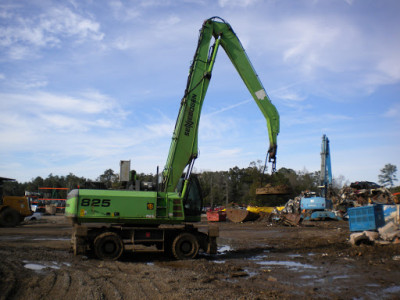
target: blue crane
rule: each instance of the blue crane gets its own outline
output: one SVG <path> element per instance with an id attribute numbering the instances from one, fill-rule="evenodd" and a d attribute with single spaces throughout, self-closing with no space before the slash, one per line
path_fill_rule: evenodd
<path id="1" fill-rule="evenodd" d="M 304 219 L 309 220 L 332 219 L 339 219 L 332 210 L 333 204 L 331 200 L 327 199 L 329 191 L 332 187 L 332 174 L 329 141 L 328 137 L 324 134 L 322 137 L 321 152 L 321 167 L 319 187 L 320 191 L 320 196 L 316 196 L 316 193 L 307 193 L 302 197 L 300 206 L 302 211 L 303 209 L 306 213 Z"/>

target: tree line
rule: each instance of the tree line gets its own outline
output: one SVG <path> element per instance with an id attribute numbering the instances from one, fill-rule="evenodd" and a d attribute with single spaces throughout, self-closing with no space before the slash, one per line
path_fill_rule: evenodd
<path id="1" fill-rule="evenodd" d="M 273 206 L 285 203 L 288 199 L 292 199 L 297 196 L 303 191 L 307 190 L 312 191 L 318 191 L 320 171 L 310 172 L 306 170 L 298 171 L 287 168 L 282 168 L 273 174 L 264 174 L 264 166 L 260 160 L 256 162 L 251 162 L 247 168 L 240 168 L 236 166 L 226 171 L 202 171 L 197 174 L 199 180 L 202 188 L 204 203 L 205 206 L 222 206 L 230 203 L 234 203 L 246 205 Z M 71 173 L 66 176 L 61 176 L 50 174 L 46 179 L 39 176 L 26 183 L 8 182 L 4 184 L 4 194 L 9 195 L 23 195 L 25 191 L 34 192 L 38 192 L 40 187 L 65 188 L 71 189 L 80 188 L 111 188 L 118 189 L 122 187 L 119 181 L 119 174 L 115 173 L 112 169 L 106 169 L 104 173 L 98 176 L 95 182 L 84 177 L 79 177 Z M 396 175 L 397 167 L 388 163 L 381 171 L 379 178 L 380 183 L 392 188 L 392 192 L 400 191 L 400 187 L 394 187 L 394 182 L 397 181 Z M 256 189 L 266 184 L 270 184 L 273 186 L 282 185 L 288 187 L 289 193 L 284 195 L 256 195 Z M 338 192 L 343 185 L 348 185 L 349 183 L 342 175 L 334 179 L 333 186 L 333 190 Z M 155 183 L 157 175 L 140 173 L 136 175 L 138 180 Z"/>

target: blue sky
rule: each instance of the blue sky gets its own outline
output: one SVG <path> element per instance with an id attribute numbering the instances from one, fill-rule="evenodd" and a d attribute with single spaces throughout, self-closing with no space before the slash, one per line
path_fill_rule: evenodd
<path id="1" fill-rule="evenodd" d="M 231 24 L 243 45 L 267 92 L 280 113 L 281 131 L 278 137 L 277 168 L 285 167 L 300 171 L 319 171 L 321 137 L 325 133 L 330 140 L 333 175 L 351 181 L 362 180 L 375 181 L 384 165 L 390 163 L 400 168 L 400 100 L 400 2 L 396 0 L 298 0 L 248 0 L 82 1 L 13 1 L 1 0 L 0 8 L 0 176 L 11 177 L 23 182 L 39 176 L 74 174 L 94 179 L 110 167 L 118 173 L 120 160 L 131 160 L 131 166 L 139 172 L 155 174 L 157 165 L 163 168 L 167 157 L 173 129 L 202 22 L 211 16 L 220 16 Z M 269 145 L 265 120 L 222 49 L 219 53 L 201 117 L 199 139 L 200 156 L 195 165 L 195 170 L 228 170 L 231 166 L 247 167 L 251 161 L 264 160 Z"/>

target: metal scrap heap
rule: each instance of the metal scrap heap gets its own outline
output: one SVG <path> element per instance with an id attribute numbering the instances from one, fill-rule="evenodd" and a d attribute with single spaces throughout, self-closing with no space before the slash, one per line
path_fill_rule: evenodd
<path id="1" fill-rule="evenodd" d="M 354 182 L 347 186 L 343 187 L 340 193 L 339 203 L 336 205 L 352 206 L 356 207 L 359 206 L 363 206 L 369 204 L 394 204 L 394 198 L 391 193 L 388 189 L 373 182 L 363 181 L 358 182 Z"/>

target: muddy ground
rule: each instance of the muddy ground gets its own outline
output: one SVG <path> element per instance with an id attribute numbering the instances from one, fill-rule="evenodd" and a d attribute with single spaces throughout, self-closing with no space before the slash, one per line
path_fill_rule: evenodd
<path id="1" fill-rule="evenodd" d="M 351 247 L 348 242 L 348 225 L 346 221 L 316 222 L 305 224 L 301 227 L 284 227 L 259 222 L 237 223 L 220 223 L 219 253 L 213 257 L 201 253 L 198 259 L 185 261 L 176 261 L 159 254 L 154 255 L 125 253 L 119 261 L 113 262 L 96 260 L 89 255 L 74 257 L 70 250 L 71 227 L 62 216 L 47 216 L 41 220 L 13 228 L 0 228 L 0 299 L 272 299 L 400 299 L 400 245 L 383 245 Z"/>

